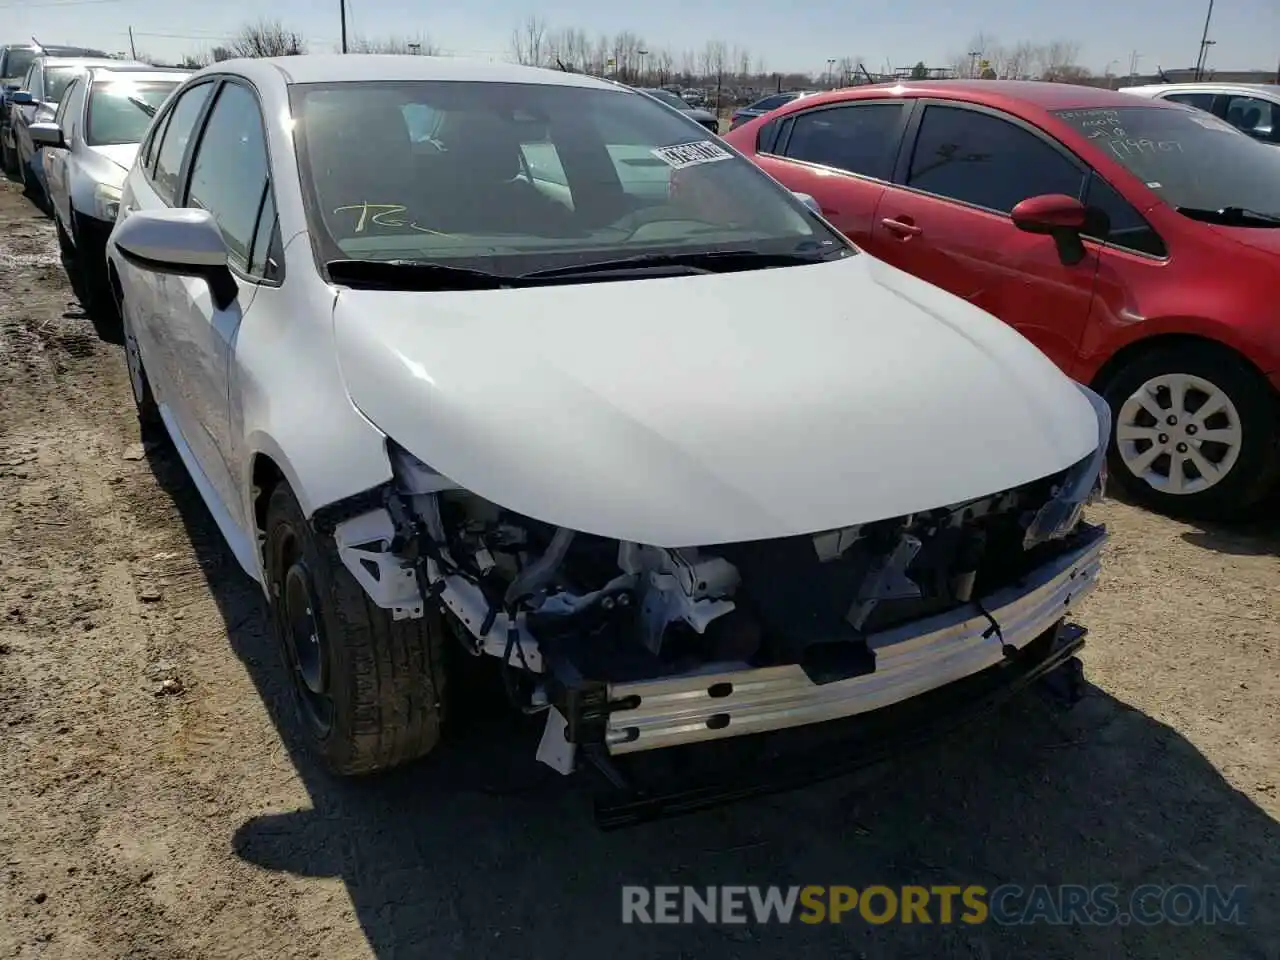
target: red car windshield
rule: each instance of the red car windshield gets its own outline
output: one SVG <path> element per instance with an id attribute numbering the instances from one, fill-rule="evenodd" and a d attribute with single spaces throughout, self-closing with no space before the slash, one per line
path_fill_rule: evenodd
<path id="1" fill-rule="evenodd" d="M 1280 219 L 1280 149 L 1257 141 L 1209 113 L 1191 108 L 1140 105 L 1115 108 L 1060 110 L 1054 114 L 1081 133 L 1093 147 L 1122 164 L 1159 197 L 1174 208 L 1189 211 L 1240 210 Z M 1262 219 L 1249 221 L 1248 225 L 1268 226 Z"/>

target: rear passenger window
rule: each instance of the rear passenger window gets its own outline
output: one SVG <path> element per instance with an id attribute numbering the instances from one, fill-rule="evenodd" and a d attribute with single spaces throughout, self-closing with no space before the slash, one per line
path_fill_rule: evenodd
<path id="1" fill-rule="evenodd" d="M 1194 107 L 1211 112 L 1214 100 L 1214 93 L 1177 93 L 1167 95 L 1164 99 Z"/>
<path id="2" fill-rule="evenodd" d="M 212 214 L 222 233 L 232 262 L 247 269 L 268 175 L 268 158 L 261 115 L 255 95 L 240 83 L 228 83 L 223 85 L 211 112 L 192 163 L 186 205 L 206 210 Z"/>
<path id="3" fill-rule="evenodd" d="M 1041 194 L 1064 194 L 1079 199 L 1084 185 L 1084 173 L 1077 165 L 1036 135 L 1004 119 L 974 110 L 929 104 L 925 110 L 913 154 L 907 185 L 927 192 L 1007 214 L 1020 201 Z"/>
<path id="4" fill-rule="evenodd" d="M 852 173 L 880 179 L 889 179 L 898 146 L 898 134 L 905 103 L 874 103 L 815 110 L 795 116 L 793 125 L 785 147 L 785 156 L 794 159 L 819 164 Z"/>
<path id="5" fill-rule="evenodd" d="M 153 124 L 140 149 L 140 157 L 139 166 L 150 175 L 152 171 L 157 151 L 156 147 L 162 140 L 165 129 L 174 111 L 170 110 L 165 113 Z"/>
<path id="6" fill-rule="evenodd" d="M 764 111 L 771 111 L 787 103 L 796 98 L 789 94 L 779 94 L 764 98 L 750 105 L 748 109 Z"/>
<path id="7" fill-rule="evenodd" d="M 170 112 L 170 118 L 158 149 L 153 184 L 157 192 L 166 203 L 172 204 L 176 195 L 182 163 L 197 121 L 214 85 L 213 83 L 202 83 L 183 92 Z"/>

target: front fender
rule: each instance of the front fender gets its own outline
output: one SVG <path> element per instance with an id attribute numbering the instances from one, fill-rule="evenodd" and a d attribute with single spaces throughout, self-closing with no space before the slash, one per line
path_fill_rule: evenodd
<path id="1" fill-rule="evenodd" d="M 254 525 L 254 471 L 258 458 L 267 456 L 290 486 L 305 516 L 311 518 L 317 509 L 386 483 L 393 476 L 386 448 L 386 436 L 354 407 L 342 381 L 332 335 L 332 294 L 321 284 L 299 275 L 291 280 L 298 292 L 286 299 L 282 288 L 262 286 L 234 337 L 231 392 L 233 436 L 241 438 L 236 462 L 243 499 L 241 515 Z"/>

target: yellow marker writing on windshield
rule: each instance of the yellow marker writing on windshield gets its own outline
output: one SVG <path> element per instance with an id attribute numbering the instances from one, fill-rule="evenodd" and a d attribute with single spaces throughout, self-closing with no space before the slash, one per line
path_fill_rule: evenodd
<path id="1" fill-rule="evenodd" d="M 334 215 L 348 211 L 359 211 L 355 232 L 359 233 L 364 232 L 367 224 L 386 227 L 407 227 L 415 231 L 444 236 L 449 234 L 423 227 L 400 216 L 406 212 L 407 206 L 394 204 L 375 204 L 363 202 L 358 204 L 341 206 L 333 210 Z"/>

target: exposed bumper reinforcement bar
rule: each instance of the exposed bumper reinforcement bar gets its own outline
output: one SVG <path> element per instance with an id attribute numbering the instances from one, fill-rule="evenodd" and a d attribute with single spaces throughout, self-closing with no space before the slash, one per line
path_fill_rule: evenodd
<path id="1" fill-rule="evenodd" d="M 601 829 L 612 829 L 703 810 L 755 796 L 779 793 L 844 775 L 919 745 L 961 732 L 971 720 L 1000 706 L 1018 691 L 1062 668 L 1080 668 L 1074 655 L 1084 647 L 1085 629 L 1063 622 L 997 664 L 962 680 L 902 703 L 813 727 L 759 735 L 740 745 L 760 745 L 755 756 L 735 769 L 746 770 L 719 780 L 682 776 L 676 784 L 639 786 L 632 783 L 596 798 L 595 819 Z M 734 744 L 697 744 L 666 752 L 674 756 L 686 751 L 721 750 Z M 793 749 L 792 738 L 813 740 L 805 749 Z M 698 756 L 682 762 L 684 769 L 700 767 Z"/>
<path id="2" fill-rule="evenodd" d="M 999 664 L 1060 623 L 1094 589 L 1107 533 L 1101 526 L 1084 528 L 1074 548 L 1036 568 L 1022 583 L 993 593 L 953 611 L 871 635 L 867 642 L 877 658 L 874 673 L 820 685 L 814 684 L 799 666 L 791 665 L 613 684 L 608 688 L 608 718 L 603 735 L 609 754 L 618 755 L 796 727 L 869 713 L 952 684 Z"/>

